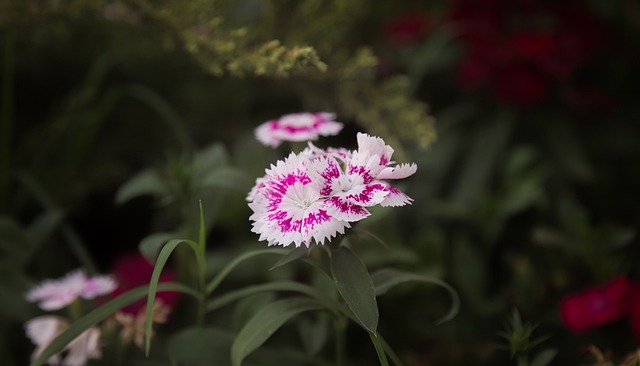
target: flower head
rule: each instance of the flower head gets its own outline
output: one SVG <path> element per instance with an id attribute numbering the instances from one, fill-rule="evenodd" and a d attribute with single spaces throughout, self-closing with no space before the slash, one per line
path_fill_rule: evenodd
<path id="1" fill-rule="evenodd" d="M 618 319 L 625 315 L 629 308 L 630 292 L 632 288 L 632 284 L 626 277 L 619 277 L 599 288 L 590 288 L 583 291 L 566 296 L 562 301 L 560 305 L 562 318 L 566 326 L 576 332 L 583 332 Z"/>
<path id="2" fill-rule="evenodd" d="M 250 219 L 254 221 L 252 231 L 261 235 L 259 240 L 267 240 L 270 245 L 280 244 L 286 246 L 293 242 L 297 247 L 304 243 L 307 247 L 313 238 L 319 244 L 339 233 L 344 233 L 344 229 L 350 227 L 348 223 L 334 218 L 328 214 L 317 183 L 313 183 L 307 172 L 307 166 L 311 161 L 308 156 L 302 153 L 298 154 L 291 153 L 284 161 L 280 161 L 267 170 L 265 176 L 260 182 L 261 188 L 256 189 L 256 193 L 249 202 L 249 206 L 254 212 Z M 328 160 L 328 157 L 319 157 L 320 160 Z"/>
<path id="3" fill-rule="evenodd" d="M 358 149 L 351 152 L 343 148 L 323 150 L 311 145 L 299 154 L 291 153 L 284 161 L 280 161 L 266 170 L 266 175 L 258 179 L 254 187 L 247 196 L 247 200 L 254 213 L 250 218 L 253 222 L 253 232 L 260 234 L 260 240 L 267 240 L 270 245 L 288 245 L 293 242 L 297 247 L 304 243 L 307 247 L 312 239 L 321 244 L 350 227 L 349 223 L 359 221 L 369 216 L 368 208 L 379 204 L 383 206 L 400 206 L 411 202 L 410 198 L 384 180 L 391 179 L 402 179 L 414 173 L 417 169 L 415 164 L 404 164 L 397 166 L 390 160 L 394 150 L 381 139 L 360 133 L 358 137 Z"/>
<path id="4" fill-rule="evenodd" d="M 280 145 L 283 141 L 305 141 L 316 140 L 320 136 L 336 135 L 343 127 L 342 123 L 334 121 L 336 115 L 329 113 L 298 113 L 285 115 L 279 118 L 265 122 L 256 128 L 255 133 L 257 139 L 264 144 L 275 148 Z"/>
<path id="5" fill-rule="evenodd" d="M 66 366 L 81 366 L 86 364 L 89 359 L 99 359 L 101 356 L 100 341 L 99 343 L 101 333 L 99 329 L 95 327 L 91 327 L 85 331 L 66 346 L 63 351 L 67 351 L 66 355 L 61 361 L 61 354 L 56 354 L 49 358 L 48 363 L 53 364 L 60 364 Z M 37 346 L 32 355 L 32 360 L 35 360 L 50 343 L 63 331 L 68 327 L 68 322 L 63 318 L 56 316 L 42 316 L 31 319 L 25 325 L 27 337 Z"/>
<path id="6" fill-rule="evenodd" d="M 86 299 L 92 299 L 98 296 L 107 294 L 113 291 L 117 286 L 116 281 L 109 276 L 99 276 L 87 277 L 83 270 L 76 270 L 59 279 L 53 280 L 46 280 L 39 285 L 27 292 L 26 299 L 31 302 L 39 302 L 39 306 L 44 310 L 55 310 L 60 309 L 71 303 L 79 297 Z"/>

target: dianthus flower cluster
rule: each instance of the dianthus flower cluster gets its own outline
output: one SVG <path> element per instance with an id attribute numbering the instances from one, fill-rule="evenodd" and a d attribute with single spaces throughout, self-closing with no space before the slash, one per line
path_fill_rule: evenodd
<path id="1" fill-rule="evenodd" d="M 253 222 L 252 231 L 260 235 L 260 240 L 267 241 L 269 245 L 278 245 L 287 246 L 293 243 L 298 247 L 303 244 L 308 247 L 312 241 L 322 244 L 351 227 L 350 223 L 360 221 L 370 215 L 369 208 L 377 205 L 384 206 L 402 206 L 411 202 L 411 198 L 386 181 L 405 178 L 415 173 L 417 167 L 414 163 L 396 165 L 391 159 L 394 150 L 380 138 L 361 133 L 357 135 L 358 148 L 352 152 L 344 148 L 324 150 L 311 145 L 299 154 L 292 153 L 286 158 L 267 169 L 265 177 L 259 178 L 247 198 L 253 213 L 250 218 Z"/>
<path id="2" fill-rule="evenodd" d="M 117 286 L 117 282 L 110 276 L 87 276 L 83 270 L 76 270 L 59 279 L 52 279 L 46 280 L 26 293 L 25 298 L 31 302 L 36 302 L 44 310 L 60 310 L 80 298 L 88 300 L 113 292 Z M 99 359 L 102 355 L 99 341 L 101 334 L 100 328 L 94 326 L 89 328 L 67 345 L 64 349 L 64 358 L 60 352 L 49 358 L 48 363 L 66 366 L 81 366 L 86 364 L 89 359 Z M 31 319 L 25 324 L 26 334 L 36 346 L 32 356 L 32 360 L 38 357 L 53 340 L 69 326 L 69 322 L 65 318 L 55 315 L 43 315 Z"/>
<path id="3" fill-rule="evenodd" d="M 288 114 L 276 119 L 265 122 L 256 128 L 255 135 L 258 140 L 265 145 L 273 147 L 277 147 L 284 141 L 306 141 L 317 140 L 319 136 L 326 136 L 335 135 L 339 133 L 343 127 L 342 123 L 334 121 L 336 114 L 322 112 L 318 113 L 306 113 L 300 113 Z"/>

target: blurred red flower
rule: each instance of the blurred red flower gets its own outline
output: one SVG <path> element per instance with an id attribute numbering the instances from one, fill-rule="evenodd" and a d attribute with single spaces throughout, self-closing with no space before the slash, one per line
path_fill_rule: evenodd
<path id="1" fill-rule="evenodd" d="M 458 84 L 465 89 L 487 86 L 499 100 L 511 104 L 530 105 L 542 102 L 549 94 L 554 83 L 565 83 L 580 68 L 601 53 L 606 40 L 604 25 L 577 2 L 538 2 L 522 0 L 457 0 L 449 18 L 456 28 L 461 42 L 468 50 L 455 71 Z"/>
<path id="2" fill-rule="evenodd" d="M 116 279 L 119 285 L 117 289 L 112 293 L 112 297 L 116 297 L 123 293 L 140 286 L 148 284 L 151 278 L 154 266 L 145 258 L 137 252 L 124 255 L 118 258 L 113 267 L 111 272 Z M 162 300 L 164 304 L 170 307 L 174 305 L 179 296 L 179 292 L 158 292 L 157 297 Z M 140 300 L 121 309 L 122 312 L 133 314 L 137 314 L 140 309 L 146 306 L 146 298 Z M 158 282 L 173 282 L 176 278 L 175 273 L 165 266 Z"/>
<path id="3" fill-rule="evenodd" d="M 640 283 L 634 282 L 632 286 L 630 299 L 629 314 L 629 322 L 636 339 L 640 340 Z"/>
<path id="4" fill-rule="evenodd" d="M 430 22 L 427 16 L 422 11 L 418 10 L 417 11 L 403 14 L 392 19 L 386 24 L 385 29 L 386 38 L 387 38 L 392 42 L 401 45 L 409 45 L 415 43 L 425 36 L 430 26 Z"/>
<path id="5" fill-rule="evenodd" d="M 572 330 L 576 332 L 584 332 L 590 329 L 598 327 L 619 319 L 628 314 L 631 318 L 634 331 L 640 331 L 640 328 L 636 329 L 637 323 L 633 326 L 634 317 L 638 316 L 638 306 L 640 306 L 640 287 L 629 280 L 625 277 L 617 277 L 601 287 L 593 287 L 564 297 L 561 301 L 560 307 L 562 319 L 565 325 Z M 632 300 L 635 296 L 636 302 L 632 305 Z"/>

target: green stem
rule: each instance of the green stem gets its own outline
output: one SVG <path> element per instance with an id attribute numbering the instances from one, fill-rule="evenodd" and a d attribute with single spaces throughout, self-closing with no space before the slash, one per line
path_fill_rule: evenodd
<path id="1" fill-rule="evenodd" d="M 344 365 L 345 359 L 346 350 L 345 343 L 345 333 L 347 324 L 347 320 L 344 316 L 340 316 L 335 319 L 334 323 L 336 335 L 335 336 L 335 348 L 336 366 L 340 366 Z"/>
<path id="2" fill-rule="evenodd" d="M 381 365 L 382 366 L 389 366 L 389 365 L 385 351 L 382 343 L 380 338 L 376 337 L 378 336 L 370 332 L 369 333 L 372 342 L 374 346 Z"/>
<path id="3" fill-rule="evenodd" d="M 4 63 L 2 71 L 2 98 L 0 104 L 0 200 L 0 211 L 3 208 L 7 199 L 10 175 L 10 163 L 11 141 L 13 122 L 13 102 L 14 96 L 13 92 L 14 78 L 14 67 L 15 45 L 13 32 L 9 29 L 5 36 L 4 59 Z"/>

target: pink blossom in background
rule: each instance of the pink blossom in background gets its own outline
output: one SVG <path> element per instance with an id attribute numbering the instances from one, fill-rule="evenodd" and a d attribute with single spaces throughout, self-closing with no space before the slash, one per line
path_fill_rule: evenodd
<path id="1" fill-rule="evenodd" d="M 287 246 L 293 243 L 297 247 L 303 244 L 308 247 L 313 239 L 318 244 L 322 244 L 351 227 L 350 223 L 362 220 L 370 215 L 368 208 L 376 205 L 387 206 L 401 206 L 412 202 L 409 197 L 386 181 L 405 178 L 416 172 L 416 164 L 406 164 L 396 165 L 391 159 L 394 150 L 380 138 L 358 133 L 358 149 L 351 152 L 343 148 L 323 150 L 311 145 L 299 154 L 291 153 L 284 161 L 279 161 L 266 170 L 266 176 L 257 179 L 256 184 L 246 197 L 253 212 L 249 219 L 253 222 L 252 231 L 260 235 L 259 240 L 266 240 L 269 245 L 280 245 Z"/>
<path id="2" fill-rule="evenodd" d="M 262 124 L 255 129 L 255 135 L 258 140 L 265 145 L 275 148 L 285 141 L 308 141 L 317 140 L 319 136 L 328 136 L 337 134 L 343 129 L 343 124 L 339 122 L 334 121 L 335 115 L 331 113 L 326 113 L 304 113 L 288 114 L 276 119 L 268 121 Z"/>
<path id="3" fill-rule="evenodd" d="M 119 257 L 112 268 L 112 272 L 120 285 L 113 291 L 112 296 L 115 297 L 137 287 L 149 284 L 153 271 L 153 265 L 142 256 L 139 252 L 126 254 Z M 171 291 L 163 291 L 157 293 L 157 298 L 162 300 L 164 304 L 170 307 L 174 305 L 179 297 L 179 293 Z M 131 314 L 135 314 L 146 305 L 146 299 L 142 299 L 121 309 L 120 311 Z M 176 277 L 174 272 L 165 267 L 160 276 L 159 283 L 175 281 Z"/>
<path id="4" fill-rule="evenodd" d="M 626 315 L 630 307 L 630 303 L 632 291 L 632 282 L 624 277 L 618 277 L 601 287 L 594 287 L 575 293 L 569 295 L 563 298 L 560 305 L 561 316 L 563 321 L 568 328 L 576 332 L 583 332 L 606 324 L 621 318 Z"/>
<path id="5" fill-rule="evenodd" d="M 117 286 L 116 280 L 109 276 L 97 276 L 87 277 L 83 270 L 76 270 L 59 279 L 53 280 L 46 280 L 34 288 L 27 292 L 25 296 L 28 301 L 35 302 L 44 310 L 57 310 L 62 308 L 73 302 L 78 298 L 89 299 L 93 299 L 99 296 L 111 293 Z"/>
<path id="6" fill-rule="evenodd" d="M 63 351 L 50 357 L 48 361 L 49 364 L 57 364 L 65 366 L 81 366 L 86 364 L 89 359 L 100 359 L 102 355 L 100 345 L 101 330 L 95 327 L 91 327 L 85 331 L 66 346 Z M 32 360 L 35 360 L 50 343 L 70 325 L 66 319 L 56 316 L 41 316 L 32 319 L 27 322 L 25 326 L 27 337 L 37 346 L 32 355 Z M 60 355 L 65 352 L 64 358 Z"/>

